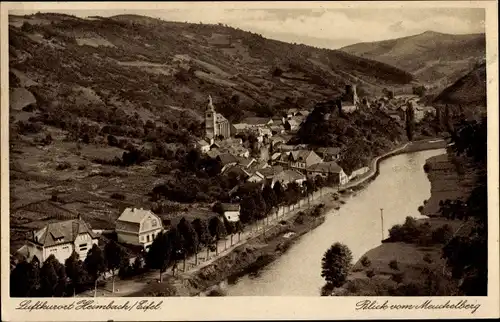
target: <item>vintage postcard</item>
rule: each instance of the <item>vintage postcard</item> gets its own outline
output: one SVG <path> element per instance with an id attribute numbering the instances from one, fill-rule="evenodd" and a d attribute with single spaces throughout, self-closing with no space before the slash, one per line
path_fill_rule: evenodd
<path id="1" fill-rule="evenodd" d="M 1 217 L 2 321 L 206 320 L 428 318 L 470 318 L 499 317 L 498 48 L 498 9 L 496 1 L 343 1 L 335 2 L 74 2 L 9 2 L 1 5 Z"/>

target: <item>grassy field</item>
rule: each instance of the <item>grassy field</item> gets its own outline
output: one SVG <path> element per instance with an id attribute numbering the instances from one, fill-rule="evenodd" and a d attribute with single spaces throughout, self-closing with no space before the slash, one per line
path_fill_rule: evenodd
<path id="1" fill-rule="evenodd" d="M 340 289 L 335 291 L 339 295 L 371 296 L 378 295 L 388 295 L 388 289 L 396 289 L 398 285 L 409 284 L 422 285 L 428 277 L 428 272 L 434 272 L 438 275 L 445 271 L 445 260 L 441 258 L 443 243 L 424 244 L 416 240 L 412 243 L 396 242 L 385 242 L 381 245 L 367 252 L 353 267 L 347 283 Z M 458 174 L 455 166 L 446 154 L 430 158 L 427 162 L 430 168 L 428 175 L 431 185 L 431 198 L 424 202 L 422 213 L 430 218 L 421 219 L 416 222 L 421 225 L 428 222 L 431 232 L 447 224 L 455 234 L 463 234 L 468 232 L 469 225 L 460 220 L 449 220 L 441 217 L 437 217 L 439 209 L 439 200 L 453 199 L 468 196 L 471 188 L 472 174 Z M 449 295 L 456 291 L 456 285 L 445 276 L 441 276 L 439 292 Z"/>

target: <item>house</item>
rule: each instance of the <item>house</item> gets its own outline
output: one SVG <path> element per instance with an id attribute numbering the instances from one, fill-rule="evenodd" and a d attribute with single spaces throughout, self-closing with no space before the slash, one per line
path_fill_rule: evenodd
<path id="1" fill-rule="evenodd" d="M 273 147 L 274 146 L 280 143 L 286 143 L 287 141 L 284 137 L 279 135 L 276 135 L 270 138 L 270 143 Z"/>
<path id="2" fill-rule="evenodd" d="M 330 162 L 325 162 L 313 164 L 307 167 L 307 173 L 313 177 L 320 176 L 325 177 L 332 176 L 335 178 L 335 182 L 341 185 L 346 184 L 349 180 L 349 179 L 341 167 L 334 161 L 328 161 Z"/>
<path id="3" fill-rule="evenodd" d="M 282 152 L 288 151 L 292 151 L 296 149 L 296 146 L 294 145 L 279 144 L 278 146 L 277 144 L 277 149 Z"/>
<path id="4" fill-rule="evenodd" d="M 278 182 L 284 187 L 287 187 L 290 183 L 294 182 L 301 186 L 303 182 L 307 180 L 307 177 L 302 173 L 296 170 L 291 169 L 287 169 L 272 176 L 271 181 L 271 187 L 274 187 L 275 183 Z"/>
<path id="5" fill-rule="evenodd" d="M 247 178 L 247 182 L 254 182 L 252 183 L 261 182 L 266 179 L 264 177 L 259 171 L 256 171 Z"/>
<path id="6" fill-rule="evenodd" d="M 275 166 L 264 168 L 256 171 L 256 174 L 258 174 L 263 178 L 267 180 L 269 180 L 273 178 L 276 175 L 284 171 L 284 169 L 283 167 L 279 165 L 275 165 Z"/>
<path id="7" fill-rule="evenodd" d="M 236 156 L 236 159 L 239 166 L 240 164 L 243 168 L 248 169 L 253 165 L 251 164 L 253 164 L 257 162 L 255 158 L 246 158 L 238 156 Z"/>
<path id="8" fill-rule="evenodd" d="M 240 204 L 222 203 L 221 206 L 222 214 L 227 221 L 233 223 L 238 222 L 240 217 Z"/>
<path id="9" fill-rule="evenodd" d="M 315 150 L 315 152 L 325 161 L 335 161 L 339 159 L 341 150 L 340 148 L 332 147 L 321 147 Z"/>
<path id="10" fill-rule="evenodd" d="M 195 143 L 195 147 L 202 153 L 206 153 L 210 150 L 211 144 L 206 141 L 202 139 L 200 140 L 199 140 Z"/>
<path id="11" fill-rule="evenodd" d="M 219 155 L 218 155 L 216 159 L 220 162 L 221 166 L 222 166 L 221 173 L 224 173 L 226 169 L 237 164 L 239 162 L 238 161 L 237 157 L 236 157 L 231 154 L 227 153 L 223 153 Z"/>
<path id="12" fill-rule="evenodd" d="M 300 127 L 300 123 L 296 120 L 292 118 L 286 121 L 284 127 L 286 131 L 289 131 L 293 132 L 297 131 Z"/>
<path id="13" fill-rule="evenodd" d="M 226 153 L 232 154 L 232 155 L 241 157 L 248 158 L 250 154 L 250 151 L 242 145 L 242 139 L 227 139 L 220 141 L 216 142 L 211 146 L 211 150 L 207 154 L 210 158 L 215 158 L 221 154 Z"/>
<path id="14" fill-rule="evenodd" d="M 146 250 L 148 250 L 154 239 L 163 229 L 162 221 L 159 217 L 149 210 L 133 208 L 126 208 L 119 217 L 116 222 L 115 230 L 117 235 L 118 242 L 127 244 L 143 246 Z"/>
<path id="15" fill-rule="evenodd" d="M 324 162 L 314 151 L 306 150 L 293 150 L 295 151 L 284 152 L 281 156 L 277 161 L 277 163 L 285 165 L 292 168 L 305 171 L 307 168 L 314 164 Z"/>
<path id="16" fill-rule="evenodd" d="M 286 113 L 287 118 L 289 119 L 296 115 L 298 111 L 299 110 L 295 108 L 291 108 L 287 110 Z"/>
<path id="17" fill-rule="evenodd" d="M 259 117 L 248 117 L 244 119 L 239 123 L 234 125 L 235 128 L 246 129 L 256 128 L 261 127 L 265 127 L 273 124 L 273 120 L 271 118 Z"/>
<path id="18" fill-rule="evenodd" d="M 32 232 L 27 239 L 26 250 L 26 257 L 29 262 L 33 260 L 41 266 L 50 255 L 54 255 L 57 260 L 63 264 L 67 258 L 69 258 L 73 252 L 77 253 L 82 261 L 86 258 L 88 252 L 93 246 L 98 244 L 98 236 L 92 230 L 89 224 L 85 223 L 80 216 L 76 219 L 62 221 L 51 223 L 40 229 Z"/>
<path id="19" fill-rule="evenodd" d="M 352 172 L 349 176 L 349 180 L 351 180 L 356 177 L 360 176 L 368 172 L 369 171 L 369 167 L 362 167 Z"/>
<path id="20" fill-rule="evenodd" d="M 285 126 L 281 124 L 277 125 L 278 124 L 274 124 L 270 126 L 269 125 L 269 130 L 270 128 L 272 134 L 274 135 L 278 135 L 284 133 L 285 133 Z"/>
<path id="21" fill-rule="evenodd" d="M 273 122 L 272 125 L 283 125 L 286 120 L 285 117 L 281 116 L 273 116 L 272 119 Z"/>
<path id="22" fill-rule="evenodd" d="M 249 179 L 252 175 L 252 173 L 248 171 L 242 166 L 238 164 L 234 165 L 233 165 L 226 168 L 223 174 L 229 177 L 240 178 L 244 180 Z"/>
<path id="23" fill-rule="evenodd" d="M 268 136 L 266 137 L 270 138 L 274 135 L 273 134 L 270 128 L 266 127 L 259 127 L 261 128 L 257 128 L 257 136 L 260 141 L 261 142 L 262 142 L 262 138 Z"/>

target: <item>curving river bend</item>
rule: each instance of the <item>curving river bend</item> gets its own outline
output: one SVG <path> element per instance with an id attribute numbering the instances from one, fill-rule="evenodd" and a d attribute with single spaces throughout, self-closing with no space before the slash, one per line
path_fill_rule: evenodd
<path id="1" fill-rule="evenodd" d="M 394 225 L 403 222 L 406 216 L 422 217 L 417 210 L 424 200 L 430 198 L 430 184 L 423 170 L 423 166 L 428 158 L 445 153 L 445 149 L 438 149 L 398 155 L 385 160 L 380 163 L 380 175 L 363 190 L 354 195 L 337 211 L 333 211 L 327 215 L 326 220 L 322 225 L 300 238 L 286 253 L 271 264 L 261 270 L 256 277 L 244 276 L 234 284 L 226 286 L 227 296 L 320 296 L 320 288 L 324 285 L 324 281 L 320 275 L 321 269 L 321 259 L 324 253 L 331 244 L 338 241 L 347 245 L 352 250 L 354 263 L 367 251 L 381 244 L 381 229 L 380 208 L 384 208 L 384 237 L 388 237 L 388 229 Z"/>

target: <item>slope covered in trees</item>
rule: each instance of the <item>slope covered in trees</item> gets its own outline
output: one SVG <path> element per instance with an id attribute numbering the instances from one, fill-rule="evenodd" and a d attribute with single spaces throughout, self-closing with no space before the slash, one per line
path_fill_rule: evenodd
<path id="1" fill-rule="evenodd" d="M 341 50 L 351 54 L 387 63 L 412 73 L 416 78 L 432 88 L 442 89 L 451 84 L 474 67 L 476 63 L 484 61 L 486 49 L 485 34 L 478 34 L 456 35 L 428 31 L 418 35 L 382 41 L 356 44 L 344 47 Z"/>
<path id="2" fill-rule="evenodd" d="M 450 86 L 446 88 L 434 99 L 434 103 L 441 104 L 458 104 L 470 106 L 473 105 L 484 107 L 486 106 L 486 93 L 487 89 L 486 84 L 486 64 L 484 63 L 478 65 L 472 70 L 464 76 L 459 79 Z"/>

